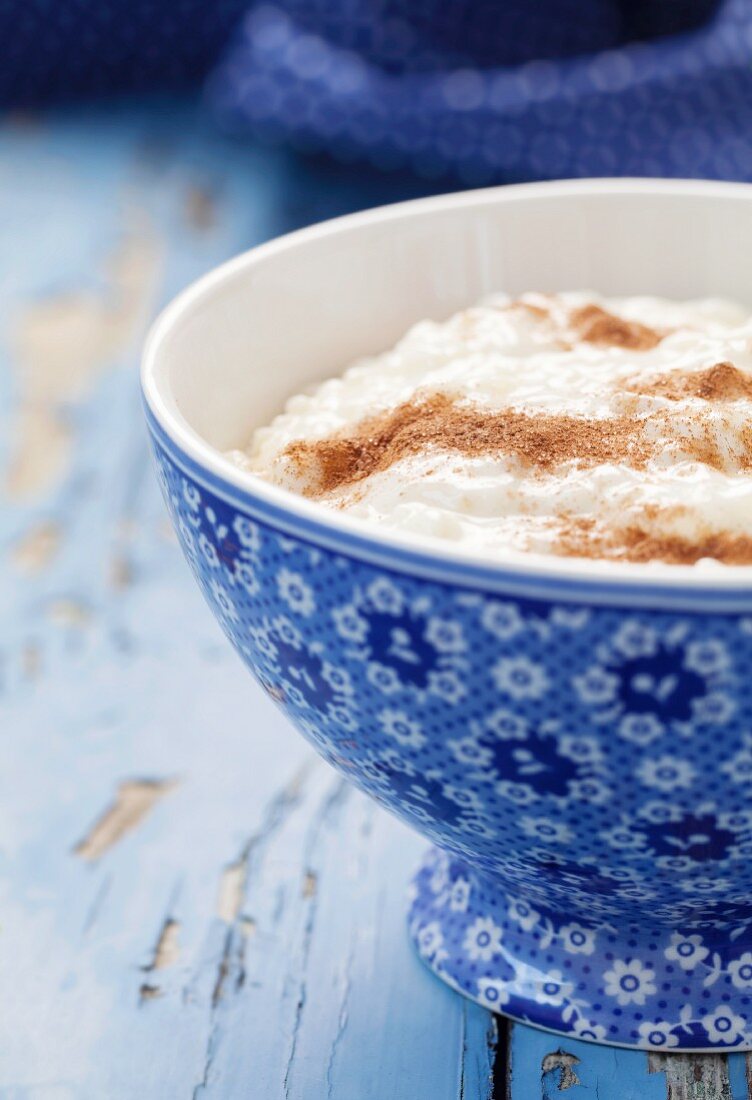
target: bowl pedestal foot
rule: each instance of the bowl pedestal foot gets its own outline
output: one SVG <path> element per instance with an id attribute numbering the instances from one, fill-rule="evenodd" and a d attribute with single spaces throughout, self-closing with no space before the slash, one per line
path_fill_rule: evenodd
<path id="1" fill-rule="evenodd" d="M 500 879 L 479 875 L 460 859 L 433 847 L 412 879 L 408 929 L 420 956 L 436 975 L 456 990 L 488 1008 L 521 1021 L 574 1038 L 629 1047 L 668 1051 L 752 1049 L 752 926 L 737 925 L 722 933 L 701 928 L 670 928 L 643 922 L 623 928 L 590 922 L 581 915 L 546 912 L 506 893 Z"/>

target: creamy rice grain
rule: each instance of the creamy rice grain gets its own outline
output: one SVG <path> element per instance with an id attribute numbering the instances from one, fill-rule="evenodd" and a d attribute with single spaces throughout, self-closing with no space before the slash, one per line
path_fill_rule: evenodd
<path id="1" fill-rule="evenodd" d="M 496 297 L 440 323 L 422 321 L 390 352 L 358 363 L 308 394 L 292 397 L 280 417 L 254 433 L 247 450 L 228 455 L 242 470 L 378 526 L 451 541 L 494 560 L 518 551 L 625 560 L 691 563 L 709 558 L 729 564 L 752 564 L 752 314 L 738 305 L 713 299 L 677 303 L 654 298 L 602 299 L 589 293 Z"/>

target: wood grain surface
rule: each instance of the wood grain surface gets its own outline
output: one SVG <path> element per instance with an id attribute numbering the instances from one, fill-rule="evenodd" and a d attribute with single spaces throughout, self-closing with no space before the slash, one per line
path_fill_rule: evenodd
<path id="1" fill-rule="evenodd" d="M 139 347 L 150 318 L 176 291 L 218 261 L 300 223 L 426 191 L 427 184 L 298 159 L 294 154 L 231 141 L 211 132 L 192 103 L 161 100 L 7 118 L 0 129 L 0 710 L 0 1094 L 3 1100 L 173 1099 L 534 1100 L 539 1097 L 739 1100 L 750 1097 L 744 1056 L 662 1058 L 572 1042 L 502 1021 L 448 991 L 423 968 L 409 948 L 404 922 L 404 892 L 423 842 L 347 786 L 316 757 L 254 685 L 207 610 L 171 535 L 149 466 L 137 380 Z"/>

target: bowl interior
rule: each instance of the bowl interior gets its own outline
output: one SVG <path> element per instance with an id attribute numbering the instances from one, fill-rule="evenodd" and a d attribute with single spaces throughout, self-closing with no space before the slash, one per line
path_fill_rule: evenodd
<path id="1" fill-rule="evenodd" d="M 741 185 L 647 181 L 590 181 L 505 188 L 421 201 L 358 215 L 296 234 L 244 255 L 209 275 L 176 300 L 157 325 L 145 363 L 146 398 L 220 451 L 247 443 L 252 430 L 280 411 L 287 397 L 340 370 L 354 358 L 388 349 L 417 319 L 442 318 L 492 292 L 591 288 L 607 295 L 657 294 L 675 298 L 724 296 L 752 304 L 752 189 Z"/>

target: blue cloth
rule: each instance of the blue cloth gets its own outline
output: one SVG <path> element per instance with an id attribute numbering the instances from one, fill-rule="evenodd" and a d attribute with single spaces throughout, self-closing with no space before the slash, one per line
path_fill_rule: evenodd
<path id="1" fill-rule="evenodd" d="M 303 149 L 330 151 L 344 160 L 364 158 L 377 166 L 407 166 L 428 177 L 452 172 L 467 183 L 568 176 L 615 175 L 697 176 L 752 179 L 752 4 L 747 0 L 726 0 L 713 15 L 712 6 L 637 0 L 615 16 L 617 6 L 605 0 L 516 0 L 496 4 L 426 0 L 399 4 L 401 20 L 389 0 L 289 0 L 283 5 L 262 5 L 252 9 L 208 84 L 208 99 L 226 128 L 293 142 Z M 700 15 L 713 16 L 698 29 L 625 44 L 625 34 L 659 35 Z"/>
<path id="2" fill-rule="evenodd" d="M 249 5 L 247 0 L 55 0 L 0 0 L 0 107 L 33 107 L 75 98 L 125 90 L 189 87 L 202 80 L 219 56 Z"/>
<path id="3" fill-rule="evenodd" d="M 430 178 L 450 173 L 468 183 L 561 176 L 632 174 L 752 178 L 752 0 L 557 0 L 282 0 L 275 4 L 236 0 L 96 0 L 0 0 L 0 39 L 4 45 L 0 75 L 0 105 L 30 105 L 114 90 L 194 85 L 206 81 L 206 102 L 221 126 L 384 167 L 404 166 Z"/>

